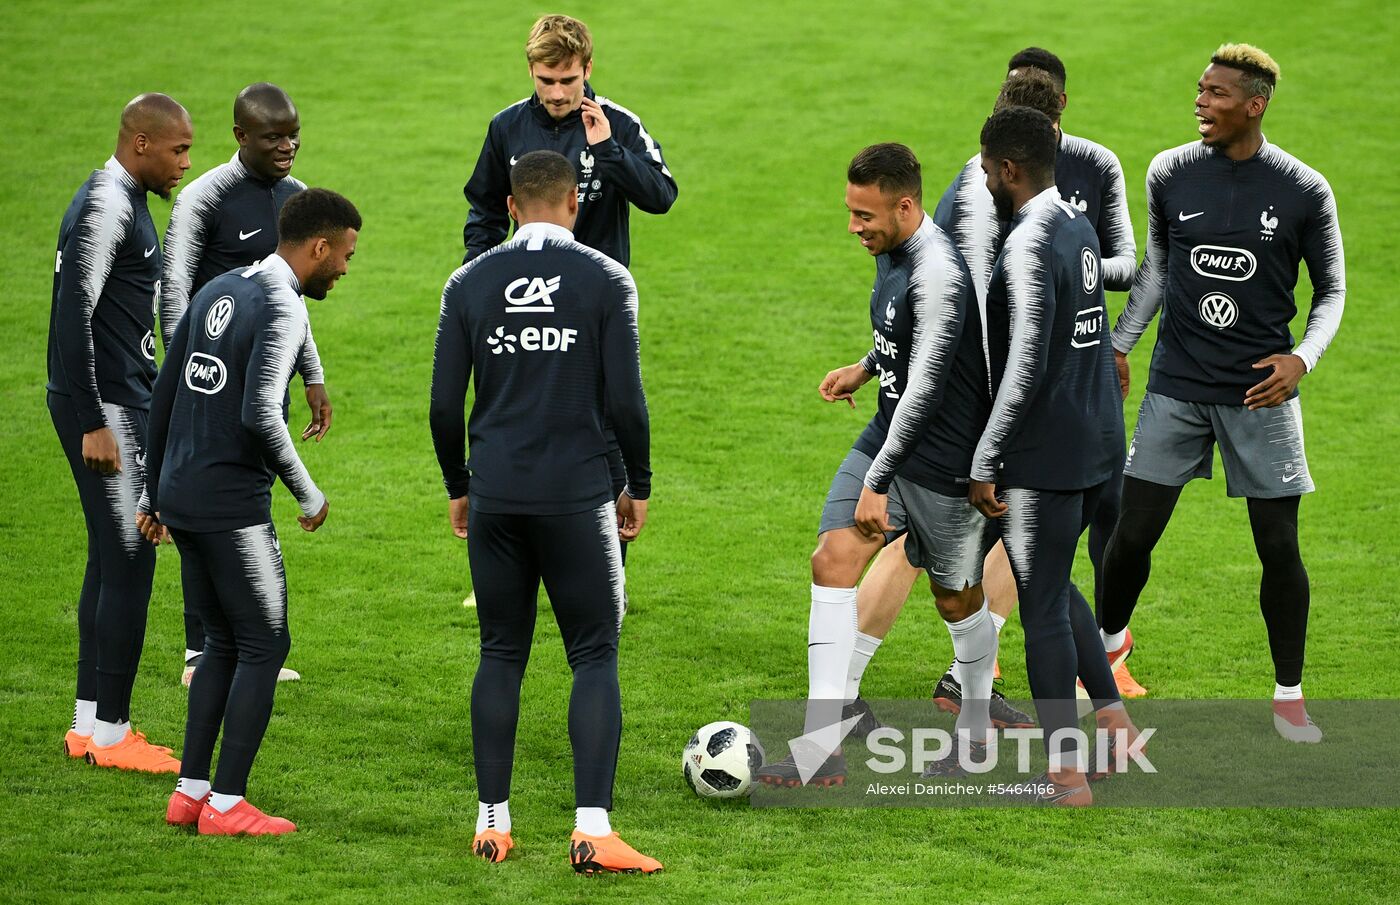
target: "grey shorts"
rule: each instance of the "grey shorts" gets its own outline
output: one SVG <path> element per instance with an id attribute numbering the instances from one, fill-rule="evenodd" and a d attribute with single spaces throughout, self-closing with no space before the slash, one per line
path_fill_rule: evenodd
<path id="1" fill-rule="evenodd" d="M 958 591 L 981 582 L 983 559 L 994 538 L 987 520 L 963 497 L 948 496 L 896 476 L 888 493 L 887 519 L 897 530 L 886 534 L 886 544 L 906 534 L 904 550 L 910 564 L 926 571 L 934 582 L 945 588 Z M 872 458 L 853 448 L 843 461 L 832 481 L 821 515 L 819 533 L 853 527 L 857 505 Z"/>
<path id="2" fill-rule="evenodd" d="M 1182 486 L 1194 478 L 1212 478 L 1213 446 L 1218 441 L 1225 469 L 1228 496 L 1264 499 L 1298 496 L 1314 491 L 1305 456 L 1301 410 L 1297 396 L 1278 406 L 1250 411 L 1244 406 L 1183 401 L 1149 392 L 1144 398 L 1124 468 L 1124 475 L 1167 486 Z"/>

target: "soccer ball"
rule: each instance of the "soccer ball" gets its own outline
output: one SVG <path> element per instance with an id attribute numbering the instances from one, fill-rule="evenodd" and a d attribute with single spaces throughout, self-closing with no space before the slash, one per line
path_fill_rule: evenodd
<path id="1" fill-rule="evenodd" d="M 764 751 L 759 741 L 747 727 L 730 721 L 718 721 L 706 725 L 697 731 L 683 749 L 682 764 L 685 781 L 701 797 L 734 798 L 746 795 L 752 785 L 753 774 L 764 761 Z"/>

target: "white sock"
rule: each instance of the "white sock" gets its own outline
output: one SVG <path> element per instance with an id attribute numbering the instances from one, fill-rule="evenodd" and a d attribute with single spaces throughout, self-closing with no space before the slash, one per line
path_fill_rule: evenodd
<path id="1" fill-rule="evenodd" d="M 91 736 L 94 730 L 96 707 L 96 702 L 76 699 L 74 717 L 71 730 L 80 735 Z"/>
<path id="2" fill-rule="evenodd" d="M 512 826 L 508 803 L 508 799 L 499 803 L 490 804 L 483 802 L 479 802 L 476 832 L 480 833 L 487 829 L 492 829 L 502 833 L 509 833 Z"/>
<path id="3" fill-rule="evenodd" d="M 191 660 L 201 655 L 203 651 L 197 650 L 192 650 L 187 648 L 185 651 L 185 661 L 186 665 L 189 665 Z"/>
<path id="4" fill-rule="evenodd" d="M 952 638 L 957 664 L 962 675 L 962 704 L 956 728 L 974 731 L 974 739 L 980 741 L 990 727 L 989 702 L 993 685 L 993 671 L 997 648 L 997 636 L 985 603 L 972 615 L 960 621 L 947 623 Z"/>
<path id="5" fill-rule="evenodd" d="M 1281 701 L 1303 700 L 1302 688 L 1301 683 L 1294 686 L 1286 686 L 1275 684 L 1274 700 Z"/>
<path id="6" fill-rule="evenodd" d="M 828 727 L 836 733 L 845 696 L 847 674 L 854 649 L 857 632 L 857 588 L 830 588 L 812 584 L 811 589 L 808 658 L 809 680 L 805 733 Z M 840 740 L 836 740 L 830 747 L 834 749 Z"/>
<path id="7" fill-rule="evenodd" d="M 859 696 L 861 681 L 865 670 L 881 643 L 882 639 L 857 631 L 854 641 L 854 646 L 847 674 L 845 697 L 848 702 Z"/>
<path id="8" fill-rule="evenodd" d="M 1126 627 L 1121 631 L 1111 634 L 1100 630 L 1101 638 L 1104 645 L 1105 651 L 1116 651 L 1120 649 L 1126 641 L 1127 631 Z"/>
<path id="9" fill-rule="evenodd" d="M 98 746 L 103 747 L 114 745 L 123 740 L 130 728 L 130 722 L 110 723 L 96 718 L 92 734 L 92 743 Z"/>
<path id="10" fill-rule="evenodd" d="M 203 800 L 211 791 L 210 781 L 180 777 L 177 782 L 176 791 L 181 793 L 197 801 Z"/>
<path id="11" fill-rule="evenodd" d="M 1007 618 L 993 612 L 988 609 L 988 613 L 998 637 L 1006 622 Z M 961 686 L 962 682 L 962 673 L 955 655 L 955 658 L 947 671 L 952 675 L 953 680 Z M 953 631 L 949 627 L 950 637 Z M 945 627 L 949 624 L 945 622 Z"/>
<path id="12" fill-rule="evenodd" d="M 209 804 L 220 813 L 226 813 L 235 807 L 240 802 L 244 800 L 244 796 L 240 795 L 234 795 L 212 792 L 210 792 Z"/>
<path id="13" fill-rule="evenodd" d="M 607 810 L 599 807 L 577 807 L 576 812 L 576 829 L 589 836 L 608 836 L 612 831 Z"/>

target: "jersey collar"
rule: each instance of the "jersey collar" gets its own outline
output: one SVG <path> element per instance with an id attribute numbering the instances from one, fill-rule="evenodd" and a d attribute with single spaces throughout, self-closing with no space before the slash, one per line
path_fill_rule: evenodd
<path id="1" fill-rule="evenodd" d="M 934 221 L 925 211 L 920 224 L 912 234 L 903 242 L 891 250 L 890 254 L 900 256 L 908 254 L 918 242 L 922 241 L 922 236 L 931 230 Z"/>
<path id="2" fill-rule="evenodd" d="M 301 294 L 301 285 L 295 273 L 287 262 L 279 255 L 274 252 L 260 262 L 258 269 L 272 274 L 280 280 L 287 283 L 295 293 Z"/>
<path id="3" fill-rule="evenodd" d="M 1061 200 L 1061 196 L 1056 185 L 1052 185 L 1025 203 L 1013 216 L 1013 222 L 1017 222 L 1036 211 Z"/>
<path id="4" fill-rule="evenodd" d="M 515 240 L 533 244 L 541 243 L 548 238 L 558 241 L 574 241 L 574 234 L 568 229 L 556 224 L 537 221 L 524 224 L 518 227 L 514 235 Z"/>
<path id="5" fill-rule="evenodd" d="M 124 187 L 132 192 L 139 192 L 140 187 L 137 181 L 113 155 L 104 165 L 104 170 L 113 174 Z"/>

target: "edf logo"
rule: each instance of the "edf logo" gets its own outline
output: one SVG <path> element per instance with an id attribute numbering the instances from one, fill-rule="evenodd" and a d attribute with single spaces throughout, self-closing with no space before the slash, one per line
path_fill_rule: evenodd
<path id="1" fill-rule="evenodd" d="M 552 294 L 559 289 L 561 277 L 555 276 L 548 279 L 537 277 L 532 278 L 522 277 L 511 282 L 504 291 L 504 299 L 508 302 L 507 313 L 552 313 L 554 309 Z"/>

